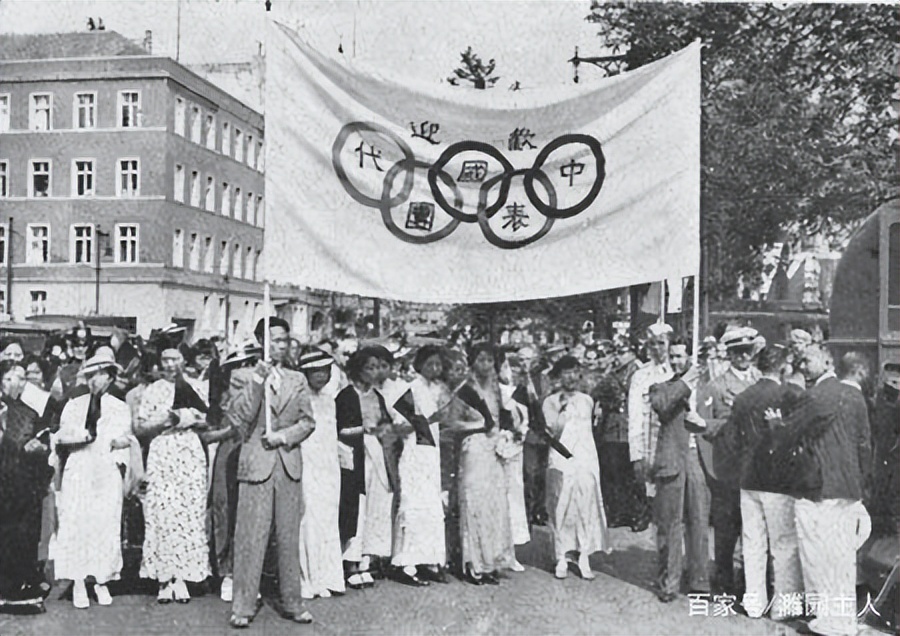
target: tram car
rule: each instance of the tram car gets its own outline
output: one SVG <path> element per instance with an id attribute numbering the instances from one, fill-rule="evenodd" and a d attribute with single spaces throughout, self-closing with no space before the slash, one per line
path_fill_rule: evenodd
<path id="1" fill-rule="evenodd" d="M 900 480 L 900 199 L 894 199 L 878 208 L 852 238 L 838 266 L 835 277 L 830 310 L 830 333 L 829 344 L 836 359 L 845 352 L 856 351 L 865 354 L 871 362 L 871 386 L 869 391 L 873 449 L 872 478 L 869 485 L 865 503 L 872 520 L 872 535 L 860 550 L 858 580 L 865 589 L 861 591 L 875 599 L 874 611 L 868 609 L 865 619 L 868 624 L 887 632 L 900 633 L 900 584 L 900 542 L 898 538 L 900 522 L 900 495 L 896 486 Z"/>

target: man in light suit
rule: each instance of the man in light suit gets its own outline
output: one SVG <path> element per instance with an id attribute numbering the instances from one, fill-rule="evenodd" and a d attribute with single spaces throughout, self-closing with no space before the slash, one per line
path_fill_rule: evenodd
<path id="1" fill-rule="evenodd" d="M 234 598 L 230 623 L 235 628 L 246 628 L 256 613 L 259 584 L 267 545 L 273 526 L 277 538 L 279 581 L 283 615 L 298 623 L 310 623 L 313 617 L 304 608 L 301 596 L 298 536 L 302 514 L 302 463 L 300 445 L 313 431 L 315 427 L 307 382 L 304 376 L 283 366 L 289 345 L 289 324 L 281 318 L 271 318 L 269 322 L 270 362 L 259 362 L 255 368 L 235 370 L 231 379 L 232 398 L 226 416 L 243 438 L 238 467 L 239 492 L 234 545 Z M 261 343 L 264 339 L 264 320 L 259 320 L 254 333 Z M 267 406 L 271 425 L 267 431 Z"/>

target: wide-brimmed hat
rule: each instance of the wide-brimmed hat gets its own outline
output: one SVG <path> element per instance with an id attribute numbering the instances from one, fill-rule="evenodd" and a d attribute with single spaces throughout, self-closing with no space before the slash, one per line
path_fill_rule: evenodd
<path id="1" fill-rule="evenodd" d="M 223 363 L 221 364 L 221 368 L 229 368 L 251 359 L 260 359 L 263 355 L 263 347 L 254 339 L 247 339 L 241 343 L 232 347 Z"/>
<path id="2" fill-rule="evenodd" d="M 738 347 L 748 347 L 753 348 L 758 345 L 758 338 L 759 334 L 756 329 L 748 327 L 737 327 L 726 330 L 721 338 L 721 342 L 728 350 Z"/>
<path id="3" fill-rule="evenodd" d="M 122 372 L 122 367 L 117 363 L 111 349 L 102 346 L 93 356 L 84 362 L 80 370 L 81 374 L 88 375 L 106 369 L 114 369 L 118 372 Z"/>
<path id="4" fill-rule="evenodd" d="M 320 349 L 314 349 L 303 353 L 300 357 L 298 363 L 298 369 L 301 371 L 310 371 L 327 368 L 332 365 L 334 361 L 331 355 Z"/>
<path id="5" fill-rule="evenodd" d="M 72 330 L 66 335 L 66 339 L 74 346 L 88 346 L 91 339 L 91 332 L 90 328 L 82 324 L 79 324 L 72 328 Z"/>

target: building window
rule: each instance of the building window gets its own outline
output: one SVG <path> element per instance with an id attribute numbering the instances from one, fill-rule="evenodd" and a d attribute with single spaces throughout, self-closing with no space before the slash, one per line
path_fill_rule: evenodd
<path id="1" fill-rule="evenodd" d="M 242 250 L 240 244 L 235 244 L 233 247 L 232 257 L 233 255 L 232 270 L 232 275 L 236 278 L 243 278 L 242 265 Z"/>
<path id="2" fill-rule="evenodd" d="M 222 154 L 230 157 L 231 151 L 231 131 L 230 126 L 228 122 L 222 122 Z"/>
<path id="3" fill-rule="evenodd" d="M 239 162 L 243 162 L 244 152 L 243 141 L 243 137 L 242 133 L 239 129 L 235 128 L 234 133 L 235 148 L 234 149 L 234 159 Z"/>
<path id="4" fill-rule="evenodd" d="M 219 273 L 223 276 L 228 274 L 230 261 L 229 245 L 228 241 L 221 241 L 221 248 L 219 264 Z"/>
<path id="5" fill-rule="evenodd" d="M 27 228 L 26 263 L 34 265 L 48 263 L 50 259 L 50 226 L 46 224 L 28 224 Z"/>
<path id="6" fill-rule="evenodd" d="M 139 263 L 139 228 L 138 224 L 116 224 L 116 247 L 115 262 L 120 263 Z"/>
<path id="7" fill-rule="evenodd" d="M 8 162 L 4 160 L 5 161 L 0 161 L 0 197 L 9 197 L 9 189 Z"/>
<path id="8" fill-rule="evenodd" d="M 172 261 L 173 267 L 183 268 L 184 264 L 184 248 L 183 231 L 180 229 L 175 229 L 173 234 L 172 255 Z"/>
<path id="9" fill-rule="evenodd" d="M 77 159 L 73 160 L 72 183 L 72 196 L 79 197 L 93 196 L 94 192 L 94 164 L 93 160 L 87 159 Z"/>
<path id="10" fill-rule="evenodd" d="M 140 93 L 137 91 L 119 91 L 119 123 L 120 127 L 140 127 Z"/>
<path id="11" fill-rule="evenodd" d="M 259 274 L 259 270 L 261 259 L 261 251 L 257 249 L 255 256 L 253 274 L 253 280 L 258 281 L 260 280 Z"/>
<path id="12" fill-rule="evenodd" d="M 174 181 L 174 200 L 178 202 L 184 202 L 185 176 L 185 171 L 184 166 L 180 164 L 175 164 Z"/>
<path id="13" fill-rule="evenodd" d="M 119 159 L 119 165 L 118 196 L 128 196 L 133 197 L 139 195 L 139 159 Z"/>
<path id="14" fill-rule="evenodd" d="M 255 224 L 256 220 L 254 208 L 255 200 L 253 192 L 248 192 L 247 195 L 245 212 L 246 216 L 246 222 Z"/>
<path id="15" fill-rule="evenodd" d="M 195 171 L 192 171 L 191 176 L 191 197 L 190 204 L 195 207 L 200 207 L 200 179 L 199 172 Z"/>
<path id="16" fill-rule="evenodd" d="M 257 145 L 257 163 L 256 167 L 260 172 L 264 172 L 264 150 L 263 141 L 259 141 Z"/>
<path id="17" fill-rule="evenodd" d="M 247 137 L 247 154 L 246 161 L 248 166 L 255 168 L 256 166 L 256 157 L 255 146 L 253 136 L 248 134 Z"/>
<path id="18" fill-rule="evenodd" d="M 256 211 L 257 225 L 262 228 L 265 223 L 265 214 L 264 199 L 262 195 L 258 195 L 256 203 Z"/>
<path id="19" fill-rule="evenodd" d="M 47 292 L 42 290 L 33 290 L 30 292 L 31 300 L 31 315 L 42 315 L 46 314 L 46 310 Z"/>
<path id="20" fill-rule="evenodd" d="M 214 211 L 215 207 L 215 199 L 214 178 L 210 175 L 207 179 L 204 202 L 204 208 L 208 211 Z"/>
<path id="21" fill-rule="evenodd" d="M 216 129 L 215 116 L 211 114 L 206 116 L 206 148 L 210 150 L 215 150 L 216 142 Z"/>
<path id="22" fill-rule="evenodd" d="M 7 265 L 7 249 L 8 245 L 7 240 L 7 224 L 0 224 L 0 265 Z"/>
<path id="23" fill-rule="evenodd" d="M 198 270 L 200 266 L 200 241 L 197 233 L 191 233 L 190 238 L 189 270 Z"/>
<path id="24" fill-rule="evenodd" d="M 73 115 L 74 127 L 80 129 L 95 128 L 96 124 L 96 115 L 95 111 L 96 105 L 96 93 L 91 92 L 89 93 L 75 93 L 74 98 L 74 113 Z"/>
<path id="25" fill-rule="evenodd" d="M 230 216 L 231 212 L 231 197 L 230 186 L 227 182 L 222 182 L 222 188 L 221 209 L 220 211 L 223 216 Z"/>
<path id="26" fill-rule="evenodd" d="M 0 132 L 8 131 L 10 126 L 10 94 L 0 94 Z M 1 314 L 6 312 L 0 312 Z"/>
<path id="27" fill-rule="evenodd" d="M 197 144 L 201 144 L 201 128 L 202 124 L 201 111 L 199 106 L 192 106 L 191 111 L 191 117 L 190 126 L 191 134 L 191 141 Z"/>
<path id="28" fill-rule="evenodd" d="M 93 263 L 93 246 L 94 226 L 87 224 L 77 224 L 71 226 L 70 261 L 73 263 Z"/>
<path id="29" fill-rule="evenodd" d="M 175 134 L 183 137 L 185 134 L 185 127 L 186 111 L 184 99 L 177 97 L 175 102 L 174 123 L 174 128 Z"/>
<path id="30" fill-rule="evenodd" d="M 212 236 L 204 238 L 204 262 L 203 271 L 207 273 L 213 273 L 214 269 L 214 260 L 215 256 Z"/>
<path id="31" fill-rule="evenodd" d="M 237 220 L 242 220 L 242 216 L 243 202 L 241 188 L 237 187 L 236 186 L 234 194 L 234 209 L 233 218 Z"/>
<path id="32" fill-rule="evenodd" d="M 31 94 L 30 99 L 29 124 L 29 130 L 44 131 L 51 130 L 52 122 L 52 96 L 49 92 L 39 94 Z"/>
<path id="33" fill-rule="evenodd" d="M 51 162 L 48 160 L 33 160 L 30 164 L 30 171 L 31 173 L 29 181 L 30 187 L 29 196 L 34 197 L 48 197 L 50 193 L 51 177 Z"/>
<path id="34" fill-rule="evenodd" d="M 5 293 L 4 291 L 0 291 L 0 314 L 6 314 L 6 302 Z"/>
<path id="35" fill-rule="evenodd" d="M 252 280 L 253 274 L 253 268 L 252 261 L 254 252 L 253 247 L 247 247 L 246 252 L 246 256 L 243 265 L 243 275 L 248 279 Z"/>

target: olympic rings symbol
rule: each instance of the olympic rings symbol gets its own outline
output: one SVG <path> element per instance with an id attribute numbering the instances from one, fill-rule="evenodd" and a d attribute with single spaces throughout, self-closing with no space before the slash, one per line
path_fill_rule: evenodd
<path id="1" fill-rule="evenodd" d="M 547 234 L 556 220 L 569 219 L 588 209 L 600 193 L 605 177 L 605 159 L 601 143 L 592 136 L 583 134 L 565 134 L 554 139 L 539 151 L 531 168 L 518 169 L 494 146 L 484 142 L 469 140 L 451 144 L 433 164 L 418 160 L 408 144 L 382 125 L 372 122 L 351 122 L 342 127 L 332 146 L 332 164 L 341 185 L 351 198 L 364 206 L 379 210 L 385 227 L 397 238 L 413 244 L 428 244 L 448 237 L 461 223 L 477 224 L 488 243 L 503 249 L 516 249 L 535 242 Z M 564 158 L 574 155 L 568 147 L 573 145 L 586 147 L 576 155 L 583 158 L 560 167 L 560 175 L 571 188 L 575 177 L 583 174 L 588 163 L 594 168 L 584 176 L 593 179 L 585 193 L 583 182 L 577 191 L 578 199 L 560 208 L 561 196 L 544 167 L 559 162 L 560 149 L 565 149 Z M 383 173 L 380 193 L 372 183 L 357 182 L 342 162 L 348 140 L 355 134 L 363 140 L 353 152 L 358 153 L 360 170 L 369 161 L 369 167 Z M 409 201 L 413 193 L 417 171 L 425 172 L 429 193 L 434 202 L 411 202 L 406 223 L 398 223 L 394 212 Z M 544 219 L 536 225 L 515 218 L 514 213 L 524 207 L 517 202 L 507 205 L 514 180 L 521 183 L 517 190 Z M 467 203 L 457 181 L 476 182 L 477 202 Z M 462 156 L 478 158 L 463 162 L 463 170 L 456 180 L 448 171 L 449 164 Z M 509 219 L 498 229 L 497 215 L 504 207 L 510 212 L 501 219 Z M 438 209 L 447 215 L 441 224 L 434 221 Z M 466 164 L 476 165 L 476 178 L 466 171 Z M 511 227 L 513 233 L 500 231 Z M 364 151 L 368 140 L 369 152 Z M 536 185 L 544 191 L 541 196 Z"/>

